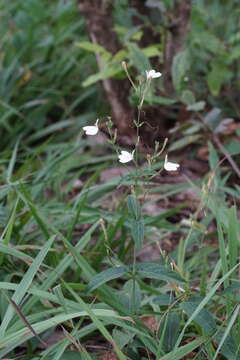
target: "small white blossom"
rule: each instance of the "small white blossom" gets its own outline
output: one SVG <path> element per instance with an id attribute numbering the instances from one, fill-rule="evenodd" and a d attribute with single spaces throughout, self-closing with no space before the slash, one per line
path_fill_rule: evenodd
<path id="1" fill-rule="evenodd" d="M 134 149 L 132 153 L 131 153 L 127 151 L 122 150 L 120 154 L 118 155 L 119 161 L 119 162 L 124 163 L 125 163 L 129 162 L 133 160 L 134 153 Z"/>
<path id="2" fill-rule="evenodd" d="M 168 162 L 168 157 L 166 154 L 164 164 L 164 169 L 168 171 L 175 171 L 181 166 L 178 163 Z"/>
<path id="3" fill-rule="evenodd" d="M 83 129 L 87 136 L 88 135 L 95 135 L 97 134 L 99 130 L 98 125 L 98 120 L 99 122 L 98 118 L 95 124 L 96 125 L 90 126 L 84 126 Z"/>
<path id="4" fill-rule="evenodd" d="M 185 291 L 182 287 L 178 286 L 178 290 L 181 292 L 185 292 Z"/>
<path id="5" fill-rule="evenodd" d="M 152 69 L 148 71 L 146 71 L 146 76 L 148 80 L 150 79 L 157 78 L 163 75 L 161 74 L 163 73 L 157 72 L 153 69 Z"/>

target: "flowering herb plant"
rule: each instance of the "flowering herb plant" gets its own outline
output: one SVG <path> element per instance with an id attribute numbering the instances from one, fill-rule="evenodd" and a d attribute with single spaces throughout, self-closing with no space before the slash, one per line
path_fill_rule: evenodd
<path id="1" fill-rule="evenodd" d="M 101 224 L 105 238 L 105 244 L 109 261 L 113 266 L 97 275 L 89 282 L 88 288 L 90 292 L 99 287 L 101 283 L 109 280 L 114 275 L 114 279 L 128 273 L 130 275 L 132 287 L 132 294 L 131 311 L 135 314 L 138 310 L 137 302 L 139 287 L 137 280 L 142 270 L 146 277 L 163 279 L 162 274 L 163 270 L 168 272 L 167 280 L 175 283 L 175 289 L 182 289 L 176 291 L 184 291 L 184 289 L 178 285 L 184 283 L 183 278 L 169 267 L 168 260 L 165 258 L 165 269 L 160 264 L 152 263 L 141 264 L 137 263 L 137 252 L 142 249 L 145 233 L 145 225 L 140 203 L 138 198 L 141 194 L 142 188 L 140 185 L 141 177 L 149 181 L 155 176 L 161 172 L 162 168 L 157 171 L 153 171 L 152 165 L 161 155 L 164 150 L 167 143 L 167 138 L 159 151 L 159 143 L 155 144 L 155 151 L 153 155 L 147 155 L 147 169 L 141 166 L 139 162 L 139 145 L 141 141 L 139 133 L 139 129 L 143 124 L 141 121 L 141 113 L 144 101 L 153 79 L 158 78 L 163 74 L 152 69 L 145 72 L 143 81 L 138 88 L 129 74 L 126 63 L 122 63 L 129 80 L 137 94 L 140 94 L 139 99 L 137 115 L 137 120 L 133 120 L 136 130 L 136 142 L 133 150 L 129 151 L 121 149 L 116 145 L 117 141 L 117 131 L 112 132 L 112 124 L 111 120 L 108 121 L 107 126 L 109 132 L 110 140 L 109 141 L 116 151 L 118 156 L 118 161 L 124 165 L 132 162 L 135 166 L 135 174 L 128 179 L 134 180 L 131 189 L 131 193 L 127 197 L 127 203 L 129 218 L 128 225 L 134 244 L 132 262 L 131 266 L 122 265 L 116 254 L 113 254 L 109 245 L 107 236 L 106 235 L 105 224 L 102 219 Z M 178 170 L 181 165 L 168 161 L 168 157 L 166 153 L 163 168 L 167 171 L 173 172 Z M 84 132 L 89 136 L 97 135 L 99 129 L 97 120 L 95 125 L 83 127 Z"/>

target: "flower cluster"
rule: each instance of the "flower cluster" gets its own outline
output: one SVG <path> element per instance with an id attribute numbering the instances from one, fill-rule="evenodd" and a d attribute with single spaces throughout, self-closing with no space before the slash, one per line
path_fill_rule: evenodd
<path id="1" fill-rule="evenodd" d="M 131 152 L 126 151 L 121 149 L 120 154 L 118 154 L 118 158 L 119 162 L 123 163 L 127 163 L 134 160 L 134 154 L 135 150 L 134 150 Z M 168 171 L 176 171 L 181 166 L 177 163 L 169 162 L 168 159 L 168 155 L 166 155 L 165 158 L 164 165 L 164 169 Z M 99 132 L 98 123 L 99 120 L 97 120 L 94 126 L 84 126 L 83 129 L 87 136 L 88 135 L 95 135 Z"/>
<path id="2" fill-rule="evenodd" d="M 131 152 L 126 151 L 122 149 L 118 155 L 118 158 L 119 162 L 124 163 L 124 164 L 134 160 L 134 155 L 135 149 Z M 95 123 L 95 125 L 89 126 L 84 126 L 83 129 L 86 135 L 95 135 L 98 133 L 99 129 L 98 124 L 99 120 L 97 119 Z M 180 166 L 178 163 L 169 162 L 168 160 L 168 156 L 166 154 L 164 164 L 164 169 L 167 171 L 177 171 Z M 162 74 L 152 69 L 153 70 L 146 71 L 146 76 L 147 80 L 151 80 L 151 79 L 160 77 Z"/>

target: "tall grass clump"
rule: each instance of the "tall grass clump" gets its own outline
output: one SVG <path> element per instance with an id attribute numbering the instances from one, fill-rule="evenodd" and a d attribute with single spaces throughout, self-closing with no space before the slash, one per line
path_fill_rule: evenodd
<path id="1" fill-rule="evenodd" d="M 0 150 L 4 149 L 9 143 L 14 144 L 19 135 L 25 138 L 28 144 L 36 143 L 50 135 L 59 135 L 59 139 L 68 139 L 96 114 L 92 110 L 92 99 L 94 98 L 96 107 L 100 106 L 100 98 L 96 92 L 96 88 L 85 90 L 83 94 L 79 89 L 79 85 L 83 80 L 83 66 L 87 72 L 94 67 L 93 57 L 83 52 L 76 47 L 75 43 L 86 38 L 84 30 L 84 20 L 79 15 L 76 2 L 72 0 L 67 1 L 59 0 L 49 1 L 28 0 L 21 2 L 14 0 L 8 2 L 1 0 L 0 5 L 1 20 L 0 29 L 1 64 L 0 69 L 0 133 L 1 139 Z M 64 128 L 69 130 L 63 133 Z M 84 65 L 88 63 L 88 68 Z"/>

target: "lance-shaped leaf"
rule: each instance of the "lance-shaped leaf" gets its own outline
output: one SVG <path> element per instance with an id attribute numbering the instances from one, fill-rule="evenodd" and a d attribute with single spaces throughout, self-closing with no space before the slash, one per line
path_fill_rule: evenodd
<path id="1" fill-rule="evenodd" d="M 103 271 L 98 274 L 92 278 L 88 285 L 87 291 L 91 291 L 95 289 L 109 281 L 120 277 L 127 273 L 129 270 L 129 268 L 125 266 L 116 266 L 118 267 L 113 267 Z"/>

